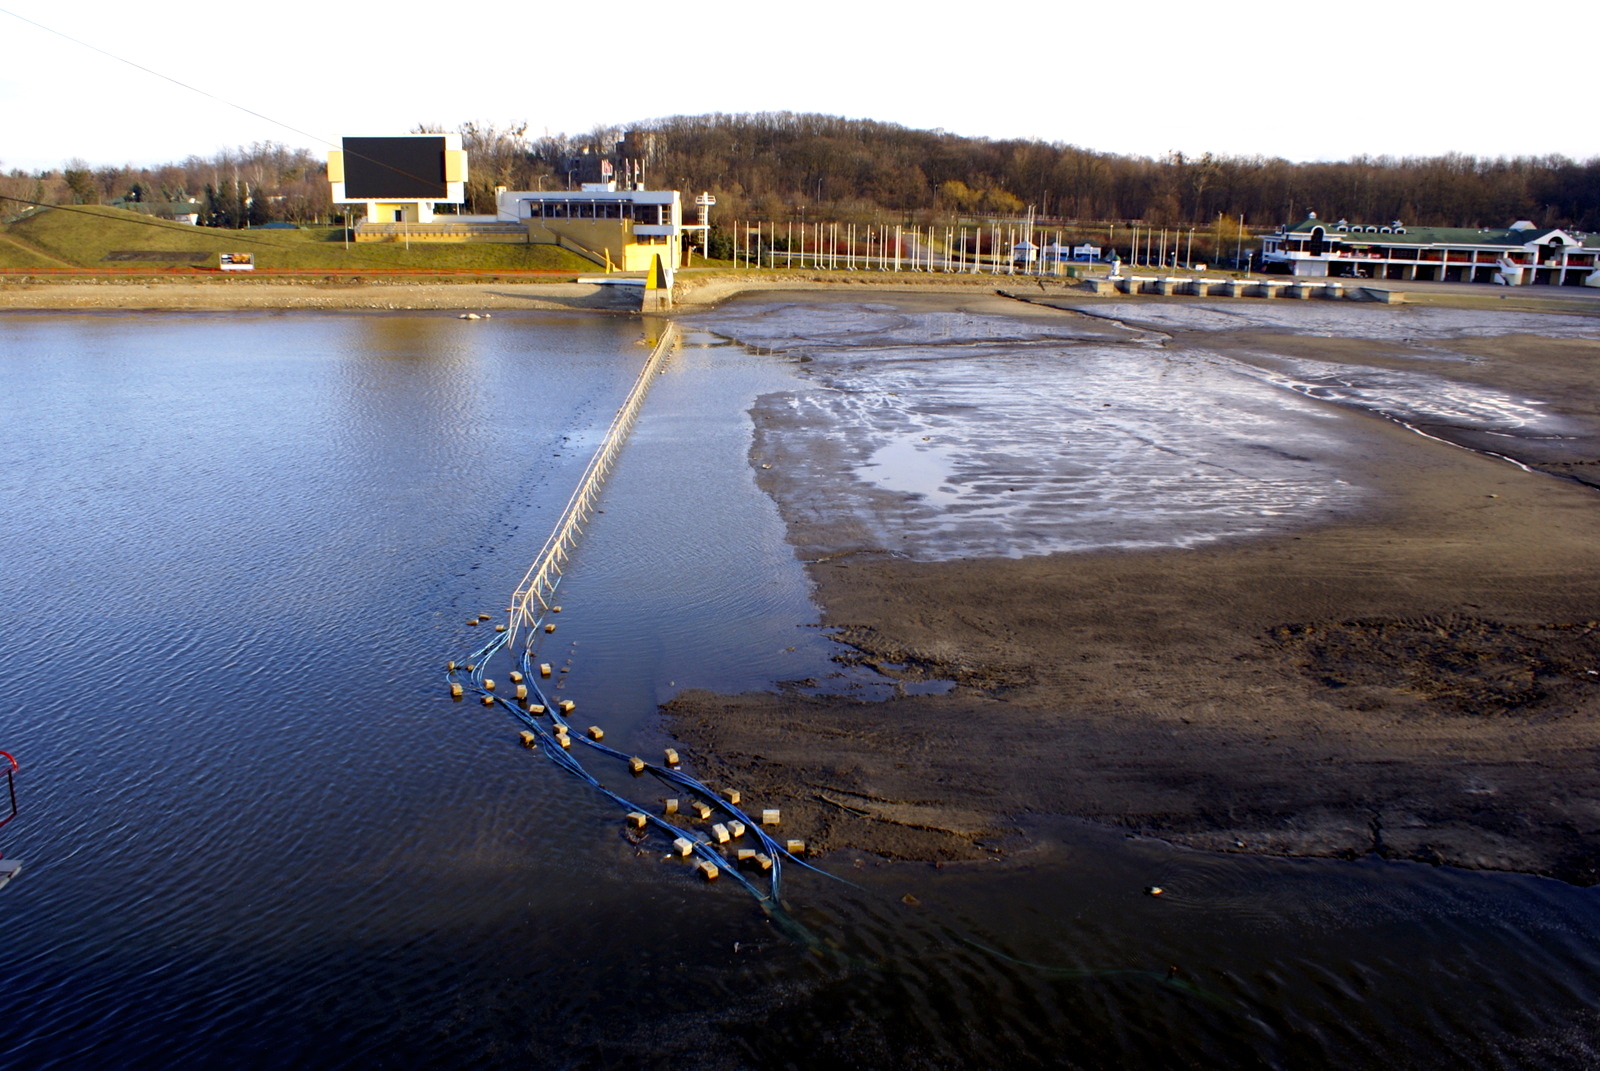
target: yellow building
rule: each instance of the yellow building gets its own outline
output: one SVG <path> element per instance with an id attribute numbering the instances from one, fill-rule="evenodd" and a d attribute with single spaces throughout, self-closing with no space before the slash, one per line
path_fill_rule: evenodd
<path id="1" fill-rule="evenodd" d="M 679 191 L 656 191 L 640 189 L 618 189 L 615 182 L 586 184 L 577 191 L 499 191 L 497 198 L 497 221 L 524 225 L 528 242 L 561 245 L 615 271 L 647 271 L 658 253 L 669 270 L 681 264 L 683 225 Z"/>

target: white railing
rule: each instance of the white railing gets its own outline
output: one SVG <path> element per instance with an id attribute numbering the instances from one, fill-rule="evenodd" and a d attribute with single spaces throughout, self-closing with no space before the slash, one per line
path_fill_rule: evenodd
<path id="1" fill-rule="evenodd" d="M 624 401 L 615 414 L 599 448 L 591 459 L 549 538 L 518 587 L 510 606 L 509 632 L 512 639 L 521 626 L 534 627 L 550 609 L 550 600 L 561 577 L 563 567 L 594 508 L 602 484 L 628 436 L 653 380 L 666 363 L 680 335 L 676 323 L 668 321 Z"/>

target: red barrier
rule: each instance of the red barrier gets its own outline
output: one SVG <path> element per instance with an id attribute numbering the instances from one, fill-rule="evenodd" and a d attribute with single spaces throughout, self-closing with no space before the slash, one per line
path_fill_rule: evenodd
<path id="1" fill-rule="evenodd" d="M 0 275 L 113 276 L 145 276 L 178 275 L 190 277 L 200 276 L 235 279 L 266 276 L 303 277 L 428 276 L 497 278 L 511 276 L 577 276 L 575 271 L 554 269 L 420 269 L 394 268 L 256 268 L 252 273 L 223 273 L 219 269 L 182 266 L 161 268 L 90 268 L 68 267 L 0 268 Z"/>

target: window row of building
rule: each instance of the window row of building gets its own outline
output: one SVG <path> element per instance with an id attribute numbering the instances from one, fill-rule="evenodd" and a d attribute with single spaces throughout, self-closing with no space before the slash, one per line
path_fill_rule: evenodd
<path id="1" fill-rule="evenodd" d="M 518 218 L 549 219 L 627 219 L 639 224 L 656 225 L 670 224 L 670 205 L 619 200 L 572 199 L 569 194 L 561 199 L 535 199 L 523 194 L 519 199 Z"/>

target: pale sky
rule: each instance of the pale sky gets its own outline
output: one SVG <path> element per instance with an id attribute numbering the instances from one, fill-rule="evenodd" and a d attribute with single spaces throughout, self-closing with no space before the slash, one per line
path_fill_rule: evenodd
<path id="1" fill-rule="evenodd" d="M 104 0 L 0 0 L 1 7 L 307 133 L 297 134 L 0 13 L 0 168 L 34 170 L 80 157 L 96 165 L 160 163 L 265 139 L 321 150 L 342 136 L 405 133 L 421 121 L 451 129 L 467 119 L 569 133 L 675 114 L 770 111 L 815 112 L 995 138 L 1034 138 L 1102 151 L 1156 156 L 1173 150 L 1334 161 L 1359 154 L 1600 155 L 1600 124 L 1593 121 L 1591 39 L 1599 17 L 1588 0 L 1546 0 L 1514 18 L 1504 5 L 1356 0 L 1335 3 L 1012 0 L 994 7 L 825 0 L 789 5 L 714 0 L 696 6 L 619 0 L 561 3 L 332 5 L 295 0 L 159 8 Z"/>

